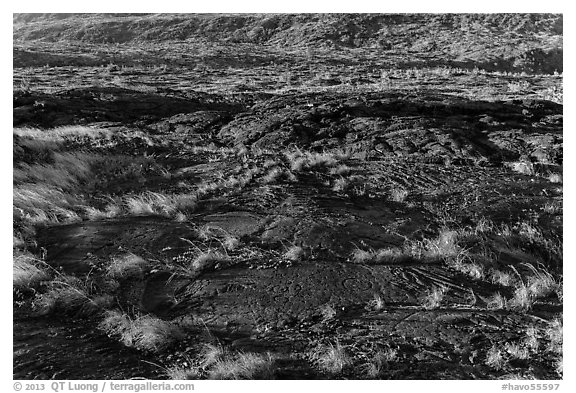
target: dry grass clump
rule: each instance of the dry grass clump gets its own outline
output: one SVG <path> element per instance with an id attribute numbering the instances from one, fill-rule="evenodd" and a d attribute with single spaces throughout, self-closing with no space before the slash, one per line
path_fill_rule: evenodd
<path id="1" fill-rule="evenodd" d="M 356 263 L 367 264 L 387 263 L 394 264 L 406 262 L 415 259 L 422 259 L 432 261 L 442 259 L 450 261 L 452 265 L 465 273 L 477 278 L 484 278 L 484 271 L 482 266 L 472 263 L 465 264 L 461 261 L 461 257 L 465 254 L 458 244 L 458 232 L 445 229 L 440 232 L 437 238 L 433 239 L 426 239 L 423 241 L 411 241 L 405 243 L 403 249 L 395 248 L 390 248 L 374 250 L 365 250 L 357 249 L 352 252 L 351 256 L 351 260 Z"/>
<path id="2" fill-rule="evenodd" d="M 496 293 L 486 300 L 486 305 L 487 309 L 492 310 L 499 310 L 506 309 L 507 307 L 507 300 L 500 292 Z"/>
<path id="3" fill-rule="evenodd" d="M 34 307 L 41 314 L 49 314 L 57 312 L 70 313 L 74 313 L 78 315 L 89 316 L 100 312 L 104 309 L 110 306 L 113 302 L 113 297 L 107 294 L 91 296 L 92 288 L 91 284 L 87 281 L 83 281 L 76 277 L 61 275 L 57 279 L 50 282 L 48 291 L 37 296 L 34 301 Z"/>
<path id="4" fill-rule="evenodd" d="M 562 174 L 556 173 L 551 173 L 548 178 L 548 181 L 552 183 L 561 183 L 563 182 L 563 178 Z"/>
<path id="5" fill-rule="evenodd" d="M 81 220 L 77 212 L 72 209 L 81 203 L 75 198 L 61 191 L 46 186 L 38 185 L 26 184 L 19 186 L 15 186 L 13 192 L 13 198 L 14 216 L 15 220 L 22 220 L 33 224 L 67 222 L 71 222 Z"/>
<path id="6" fill-rule="evenodd" d="M 489 273 L 490 280 L 492 283 L 507 287 L 514 285 L 516 283 L 516 279 L 510 273 L 499 270 L 493 269 L 491 269 Z"/>
<path id="7" fill-rule="evenodd" d="M 227 233 L 226 233 L 221 241 L 222 245 L 223 246 L 225 250 L 232 251 L 236 249 L 240 244 L 242 242 L 238 238 Z"/>
<path id="8" fill-rule="evenodd" d="M 282 168 L 276 166 L 271 169 L 267 174 L 262 177 L 262 180 L 264 184 L 269 184 L 274 183 L 277 181 L 283 176 L 284 172 Z"/>
<path id="9" fill-rule="evenodd" d="M 373 298 L 368 303 L 368 308 L 377 311 L 379 311 L 385 308 L 386 304 L 383 298 L 379 295 L 375 294 Z"/>
<path id="10" fill-rule="evenodd" d="M 196 380 L 200 379 L 202 375 L 201 371 L 197 368 L 192 366 L 192 360 L 188 360 L 183 364 L 170 366 L 164 368 L 164 374 L 168 379 L 173 380 Z"/>
<path id="11" fill-rule="evenodd" d="M 526 277 L 524 282 L 520 278 L 522 277 L 515 268 L 513 268 L 520 280 L 515 283 L 513 296 L 508 303 L 508 308 L 519 311 L 526 311 L 531 309 L 536 300 L 546 297 L 554 293 L 558 295 L 561 290 L 561 284 L 556 280 L 552 274 L 544 269 L 538 269 L 530 264 L 526 263 L 522 265 L 528 268 L 533 273 Z"/>
<path id="12" fill-rule="evenodd" d="M 88 219 L 93 220 L 108 218 L 118 217 L 122 212 L 121 206 L 115 203 L 110 203 L 102 210 L 89 206 L 82 206 L 83 211 L 84 209 L 84 214 Z"/>
<path id="13" fill-rule="evenodd" d="M 555 372 L 562 377 L 563 375 L 563 356 L 560 356 L 556 359 L 555 364 Z"/>
<path id="14" fill-rule="evenodd" d="M 294 246 L 289 247 L 283 255 L 284 258 L 295 262 L 301 260 L 304 255 L 304 249 L 301 247 L 296 245 L 292 245 Z"/>
<path id="15" fill-rule="evenodd" d="M 334 180 L 333 187 L 332 185 L 332 190 L 336 192 L 343 192 L 347 190 L 349 186 L 350 182 L 349 180 L 343 177 Z"/>
<path id="16" fill-rule="evenodd" d="M 504 347 L 504 348 L 509 355 L 514 359 L 519 359 L 523 360 L 528 359 L 530 355 L 529 350 L 528 348 L 520 344 L 516 344 L 506 343 Z"/>
<path id="17" fill-rule="evenodd" d="M 395 188 L 391 190 L 390 194 L 390 198 L 392 201 L 400 203 L 400 202 L 404 202 L 407 197 L 410 193 L 406 190 L 401 188 Z"/>
<path id="18" fill-rule="evenodd" d="M 517 161 L 519 162 L 514 162 L 508 163 L 509 167 L 516 172 L 526 175 L 534 175 L 535 173 L 534 165 L 530 162 L 526 161 Z"/>
<path id="19" fill-rule="evenodd" d="M 424 308 L 428 310 L 437 309 L 440 305 L 448 291 L 448 288 L 443 286 L 435 286 L 427 292 L 427 293 L 421 300 L 421 304 Z"/>
<path id="20" fill-rule="evenodd" d="M 113 279 L 141 278 L 143 276 L 146 266 L 148 266 L 148 262 L 135 254 L 130 253 L 125 255 L 114 258 L 112 260 L 106 271 L 106 274 Z"/>
<path id="21" fill-rule="evenodd" d="M 22 162 L 14 167 L 13 178 L 14 184 L 29 183 L 45 184 L 63 190 L 71 190 L 77 188 L 81 182 L 85 181 L 92 175 L 91 164 L 97 156 L 93 154 L 81 153 L 67 153 L 53 152 L 51 163 L 36 164 L 30 165 Z"/>
<path id="22" fill-rule="evenodd" d="M 551 273 L 543 269 L 536 269 L 533 265 L 529 264 L 523 264 L 526 266 L 532 271 L 532 275 L 528 276 L 526 285 L 529 293 L 535 299 L 539 298 L 543 298 L 548 296 L 553 293 L 555 293 L 560 284 L 553 276 Z"/>
<path id="23" fill-rule="evenodd" d="M 540 230 L 536 227 L 527 222 L 522 222 L 518 229 L 518 234 L 523 237 L 530 241 L 535 243 L 544 241 L 544 236 Z"/>
<path id="24" fill-rule="evenodd" d="M 447 258 L 454 257 L 460 254 L 462 251 L 458 244 L 458 232 L 445 229 L 443 229 L 439 234 L 437 238 L 432 240 L 426 240 L 425 245 L 424 256 L 431 258 Z"/>
<path id="25" fill-rule="evenodd" d="M 537 328 L 533 326 L 529 326 L 525 331 L 524 346 L 533 352 L 537 352 L 540 347 L 540 342 L 538 329 Z"/>
<path id="26" fill-rule="evenodd" d="M 344 164 L 340 164 L 342 165 L 339 165 L 330 169 L 329 172 L 330 174 L 334 175 L 338 175 L 343 176 L 347 175 L 351 172 L 351 168 L 348 166 Z"/>
<path id="27" fill-rule="evenodd" d="M 249 353 L 239 353 L 234 355 L 228 354 L 218 359 L 213 363 L 208 372 L 208 378 L 218 380 L 269 380 L 274 378 L 275 374 L 275 361 L 270 353 L 263 354 Z"/>
<path id="28" fill-rule="evenodd" d="M 329 168 L 337 165 L 342 158 L 343 160 L 347 156 L 331 152 L 320 153 L 314 152 L 304 152 L 298 149 L 291 152 L 286 152 L 285 156 L 288 161 L 290 168 L 293 172 L 299 172 L 308 169 L 319 167 Z"/>
<path id="29" fill-rule="evenodd" d="M 508 308 L 512 310 L 521 311 L 526 311 L 532 308 L 533 302 L 533 298 L 530 293 L 527 286 L 522 283 L 522 284 L 517 285 L 513 293 L 513 297 L 508 301 Z"/>
<path id="30" fill-rule="evenodd" d="M 42 262 L 29 253 L 19 253 L 14 255 L 13 260 L 13 290 L 23 290 L 32 289 L 38 286 L 42 282 L 50 279 L 50 275 L 46 269 L 41 264 Z"/>
<path id="31" fill-rule="evenodd" d="M 483 233 L 493 232 L 494 230 L 494 223 L 486 218 L 485 217 L 481 217 L 476 224 L 473 230 L 476 235 Z"/>
<path id="32" fill-rule="evenodd" d="M 145 192 L 141 194 L 126 198 L 125 203 L 130 213 L 138 215 L 154 214 L 167 216 L 169 217 L 174 215 L 179 212 L 195 209 L 197 201 L 196 195 L 190 194 L 174 194 L 170 195 L 153 192 Z"/>
<path id="33" fill-rule="evenodd" d="M 486 277 L 484 266 L 476 262 L 462 262 L 451 265 L 453 266 L 462 273 L 467 275 L 473 279 L 478 280 L 482 280 Z"/>
<path id="34" fill-rule="evenodd" d="M 364 264 L 368 263 L 372 261 L 374 257 L 374 251 L 369 251 L 358 249 L 356 249 L 352 252 L 351 257 L 352 261 L 356 263 L 363 264 Z"/>
<path id="35" fill-rule="evenodd" d="M 323 322 L 328 322 L 333 320 L 337 316 L 337 312 L 333 305 L 327 303 L 327 304 L 322 305 L 319 310 Z"/>
<path id="36" fill-rule="evenodd" d="M 367 364 L 366 373 L 369 378 L 377 378 L 382 377 L 384 373 L 389 367 L 389 363 L 393 362 L 397 360 L 397 350 L 395 349 L 389 348 L 385 350 L 379 350 L 374 356 L 373 360 Z"/>
<path id="37" fill-rule="evenodd" d="M 123 345 L 145 351 L 152 352 L 159 352 L 165 349 L 176 341 L 183 338 L 184 334 L 180 327 L 171 322 L 162 320 L 150 315 L 139 316 L 134 318 L 118 310 L 110 310 L 105 313 L 103 321 L 99 324 L 99 328 L 104 331 L 107 335 L 118 338 Z"/>
<path id="38" fill-rule="evenodd" d="M 40 141 L 62 141 L 73 137 L 76 138 L 89 138 L 93 139 L 102 138 L 107 138 L 111 136 L 112 131 L 107 129 L 100 129 L 92 127 L 77 125 L 71 125 L 69 126 L 64 126 L 55 128 L 48 130 L 43 130 L 35 128 L 26 127 L 13 129 L 13 134 L 23 138 L 31 138 Z"/>
<path id="39" fill-rule="evenodd" d="M 345 350 L 339 342 L 336 342 L 336 345 L 331 344 L 325 345 L 320 345 L 312 352 L 311 357 L 312 359 L 322 371 L 326 372 L 333 375 L 342 372 L 345 367 L 351 364 L 351 358 L 347 355 Z"/>
<path id="40" fill-rule="evenodd" d="M 563 351 L 563 324 L 562 320 L 558 319 L 553 319 L 548 325 L 545 331 L 546 336 L 549 341 L 549 350 L 560 355 Z"/>
<path id="41" fill-rule="evenodd" d="M 551 202 L 547 202 L 542 208 L 543 212 L 547 214 L 557 214 L 562 212 L 562 205 L 558 203 Z"/>
<path id="42" fill-rule="evenodd" d="M 188 268 L 191 271 L 196 274 L 205 270 L 216 267 L 219 264 L 230 260 L 229 256 L 221 252 L 212 250 L 208 250 L 207 252 L 202 252 L 198 255 L 194 259 Z"/>
<path id="43" fill-rule="evenodd" d="M 218 362 L 224 360 L 228 353 L 220 344 L 216 345 L 209 343 L 203 345 L 200 355 L 201 360 L 200 361 L 201 366 L 206 369 Z"/>
<path id="44" fill-rule="evenodd" d="M 485 363 L 488 366 L 497 370 L 503 369 L 506 363 L 503 355 L 500 349 L 499 349 L 494 345 L 487 351 Z"/>
<path id="45" fill-rule="evenodd" d="M 354 263 L 363 264 L 399 264 L 408 261 L 412 258 L 411 254 L 400 249 L 394 248 L 386 248 L 388 249 L 368 250 L 355 249 L 351 255 L 351 259 Z"/>

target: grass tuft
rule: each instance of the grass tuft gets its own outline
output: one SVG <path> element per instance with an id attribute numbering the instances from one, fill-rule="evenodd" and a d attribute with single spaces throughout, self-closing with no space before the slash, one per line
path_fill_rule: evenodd
<path id="1" fill-rule="evenodd" d="M 208 378 L 218 380 L 269 380 L 274 378 L 275 372 L 275 362 L 270 352 L 264 355 L 253 353 L 240 353 L 234 356 L 229 355 L 215 361 L 208 373 Z"/>
<path id="2" fill-rule="evenodd" d="M 119 257 L 113 258 L 107 269 L 106 273 L 110 278 L 117 279 L 142 278 L 143 275 L 148 262 L 139 256 L 130 253 Z"/>
<path id="3" fill-rule="evenodd" d="M 437 286 L 429 290 L 425 296 L 421 300 L 421 304 L 424 308 L 428 310 L 437 309 L 440 305 L 448 291 L 448 288 L 441 286 Z"/>
<path id="4" fill-rule="evenodd" d="M 22 253 L 18 255 L 14 255 L 13 262 L 13 290 L 23 290 L 35 288 L 42 282 L 47 280 L 51 277 L 46 270 L 38 266 L 41 261 L 35 258 L 30 254 L 26 253 Z"/>
<path id="5" fill-rule="evenodd" d="M 500 293 L 498 292 L 493 295 L 489 298 L 487 299 L 487 303 L 486 305 L 487 309 L 492 310 L 499 310 L 506 309 L 507 307 L 507 301 L 505 297 Z"/>
<path id="6" fill-rule="evenodd" d="M 394 188 L 390 193 L 390 198 L 392 201 L 400 203 L 405 201 L 409 193 L 407 190 L 399 188 Z"/>
<path id="7" fill-rule="evenodd" d="M 176 341 L 183 338 L 184 334 L 180 327 L 175 324 L 150 315 L 139 316 L 135 319 L 120 311 L 116 310 L 110 310 L 105 313 L 104 320 L 99 324 L 99 328 L 105 332 L 110 336 L 119 338 L 120 342 L 126 346 L 149 352 L 160 352 L 168 347 Z"/>
<path id="8" fill-rule="evenodd" d="M 493 346 L 487 351 L 485 363 L 488 366 L 497 370 L 503 369 L 506 363 L 501 351 L 495 346 Z"/>
<path id="9" fill-rule="evenodd" d="M 384 373 L 389 367 L 389 363 L 397 360 L 397 349 L 387 348 L 389 349 L 378 351 L 374 356 L 372 361 L 367 364 L 367 368 L 366 373 L 368 377 L 373 379 L 377 378 L 382 377 Z"/>
<path id="10" fill-rule="evenodd" d="M 372 300 L 371 299 L 368 303 L 369 310 L 370 309 L 377 311 L 384 309 L 386 304 L 383 298 L 379 295 L 375 294 Z"/>
<path id="11" fill-rule="evenodd" d="M 291 261 L 295 262 L 301 260 L 304 255 L 304 250 L 301 246 L 294 245 L 289 248 L 286 251 L 283 255 L 284 258 Z"/>
<path id="12" fill-rule="evenodd" d="M 341 373 L 345 367 L 351 364 L 351 360 L 339 342 L 336 342 L 336 345 L 331 344 L 325 345 L 320 345 L 312 352 L 312 358 L 317 365 L 321 370 L 333 375 L 336 374 Z"/>

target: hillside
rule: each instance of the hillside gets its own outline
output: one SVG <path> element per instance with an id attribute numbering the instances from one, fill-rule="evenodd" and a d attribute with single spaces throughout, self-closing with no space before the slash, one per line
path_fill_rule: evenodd
<path id="1" fill-rule="evenodd" d="M 440 58 L 445 62 L 456 62 L 480 68 L 549 73 L 562 71 L 562 16 L 549 14 L 411 14 L 400 15 L 368 14 L 277 14 L 205 15 L 130 14 L 126 15 L 92 14 L 14 14 L 14 40 L 16 44 L 34 42 L 62 42 L 93 44 L 155 44 L 173 42 L 204 43 L 208 42 L 254 44 L 276 48 L 345 49 L 377 49 L 384 57 L 389 53 L 401 53 L 410 58 Z"/>

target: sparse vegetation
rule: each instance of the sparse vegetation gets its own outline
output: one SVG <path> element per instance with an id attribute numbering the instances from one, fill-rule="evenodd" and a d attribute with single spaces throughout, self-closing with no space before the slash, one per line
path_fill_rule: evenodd
<path id="1" fill-rule="evenodd" d="M 105 313 L 104 318 L 99 325 L 100 329 L 110 336 L 118 338 L 122 344 L 126 346 L 149 352 L 158 352 L 163 350 L 184 336 L 182 329 L 169 321 L 165 321 L 150 315 L 143 315 L 132 317 L 117 310 L 110 310 Z"/>
<path id="2" fill-rule="evenodd" d="M 368 306 L 371 310 L 372 309 L 376 311 L 379 311 L 385 308 L 386 304 L 383 298 L 379 295 L 374 295 L 373 299 L 369 301 Z"/>
<path id="3" fill-rule="evenodd" d="M 313 360 L 321 370 L 330 374 L 337 374 L 343 371 L 345 367 L 351 364 L 351 360 L 342 346 L 338 341 L 336 344 L 320 345 L 314 349 L 311 355 Z"/>
<path id="4" fill-rule="evenodd" d="M 43 292 L 34 299 L 34 308 L 41 314 L 63 313 L 84 316 L 92 316 L 100 313 L 106 308 L 112 305 L 113 297 L 109 295 L 93 293 L 91 283 L 87 281 L 83 281 L 76 277 L 63 275 L 60 274 L 55 280 L 50 281 L 45 292 Z"/>
<path id="5" fill-rule="evenodd" d="M 274 366 L 274 360 L 269 353 L 265 355 L 250 353 L 239 353 L 234 356 L 228 356 L 221 360 L 217 360 L 210 369 L 208 375 L 208 379 L 251 379 L 249 380 L 262 379 L 269 380 L 274 378 L 275 367 Z"/>
<path id="6" fill-rule="evenodd" d="M 129 252 L 128 254 L 113 258 L 107 270 L 107 275 L 114 279 L 120 279 L 141 278 L 146 268 L 149 264 L 147 261 L 140 257 Z"/>
<path id="7" fill-rule="evenodd" d="M 301 260 L 304 255 L 304 249 L 301 247 L 296 245 L 292 245 L 294 246 L 289 247 L 283 255 L 283 257 L 291 261 L 297 261 Z"/>
<path id="8" fill-rule="evenodd" d="M 381 350 L 374 354 L 373 360 L 367 364 L 366 373 L 369 378 L 380 378 L 384 376 L 385 371 L 389 368 L 389 364 L 397 360 L 397 350 L 395 349 L 389 348 L 385 350 Z"/>
<path id="9" fill-rule="evenodd" d="M 487 351 L 485 363 L 488 366 L 497 370 L 500 370 L 504 368 L 506 362 L 503 356 L 501 351 L 495 346 L 493 346 Z"/>
<path id="10" fill-rule="evenodd" d="M 409 193 L 406 189 L 395 188 L 391 191 L 390 195 L 390 199 L 395 202 L 404 202 Z"/>
<path id="11" fill-rule="evenodd" d="M 444 287 L 434 287 L 428 291 L 426 295 L 422 298 L 421 303 L 425 309 L 430 310 L 439 308 L 444 298 L 448 291 L 448 288 Z"/>
<path id="12" fill-rule="evenodd" d="M 490 297 L 487 301 L 486 307 L 490 310 L 501 310 L 506 308 L 507 306 L 507 301 L 505 297 L 500 293 L 496 293 Z"/>
<path id="13" fill-rule="evenodd" d="M 16 291 L 21 291 L 35 288 L 42 282 L 50 279 L 50 275 L 45 267 L 32 255 L 28 253 L 20 253 L 14 252 L 15 254 L 13 260 L 13 289 Z"/>

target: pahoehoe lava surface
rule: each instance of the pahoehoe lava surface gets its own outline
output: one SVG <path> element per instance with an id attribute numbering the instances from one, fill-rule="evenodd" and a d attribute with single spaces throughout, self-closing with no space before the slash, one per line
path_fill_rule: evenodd
<path id="1" fill-rule="evenodd" d="M 242 378 L 315 379 L 556 379 L 562 377 L 563 245 L 563 155 L 562 16 L 549 14 L 433 15 L 326 14 L 322 15 L 14 14 L 13 166 L 14 256 L 14 379 Z"/>

